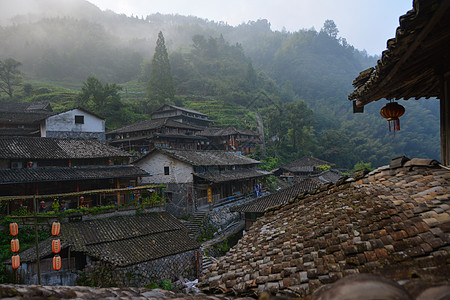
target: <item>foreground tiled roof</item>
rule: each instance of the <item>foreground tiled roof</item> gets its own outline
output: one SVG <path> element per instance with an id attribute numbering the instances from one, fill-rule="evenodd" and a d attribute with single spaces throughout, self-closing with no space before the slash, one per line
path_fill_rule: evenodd
<path id="1" fill-rule="evenodd" d="M 257 169 L 248 169 L 246 170 L 242 170 L 215 172 L 210 172 L 194 173 L 194 175 L 207 180 L 211 182 L 219 183 L 220 182 L 225 182 L 229 181 L 246 179 L 262 177 L 272 174 L 269 172 Z"/>
<path id="2" fill-rule="evenodd" d="M 234 207 L 230 208 L 230 211 L 239 212 L 264 213 L 266 209 L 271 207 L 278 206 L 288 203 L 288 201 L 296 197 L 300 194 L 304 192 L 310 192 L 314 190 L 320 186 L 320 184 L 317 180 L 311 179 L 305 179 L 300 182 L 295 184 L 291 187 L 285 188 L 269 195 L 256 199 L 251 202 L 247 203 Z"/>
<path id="3" fill-rule="evenodd" d="M 96 158 L 123 157 L 129 157 L 129 154 L 114 147 L 108 146 L 95 139 L 60 139 L 52 138 L 30 137 L 0 137 L 0 159 L 73 159 Z"/>
<path id="4" fill-rule="evenodd" d="M 123 178 L 133 177 L 148 176 L 148 173 L 135 166 L 129 165 L 118 165 L 116 166 L 77 167 L 62 167 L 40 168 L 5 169 L 0 169 L 0 184 L 34 183 L 35 182 L 62 181 L 84 180 L 95 179 L 100 179 Z"/>
<path id="5" fill-rule="evenodd" d="M 158 151 L 176 159 L 185 162 L 194 166 L 222 166 L 245 165 L 250 165 L 259 164 L 259 161 L 244 156 L 232 151 L 204 150 L 183 150 L 169 149 L 155 148 L 145 156 L 137 160 L 138 161 L 143 159 L 147 156 L 152 154 L 154 151 Z"/>
<path id="6" fill-rule="evenodd" d="M 284 207 L 267 212 L 256 222 L 238 244 L 208 270 L 201 281 L 201 288 L 206 291 L 218 291 L 240 295 L 259 294 L 265 291 L 275 294 L 285 294 L 295 297 L 305 297 L 322 285 L 333 282 L 344 276 L 356 273 L 376 273 L 395 280 L 402 280 L 406 287 L 419 279 L 430 282 L 447 281 L 450 277 L 449 261 L 450 257 L 450 188 L 449 183 L 450 171 L 436 166 L 423 166 L 433 162 L 413 160 L 394 170 L 388 167 L 380 168 L 361 179 L 350 181 L 341 180 L 338 184 L 320 190 L 310 195 L 300 195 Z"/>
<path id="7" fill-rule="evenodd" d="M 331 166 L 335 164 L 333 164 L 313 157 L 306 156 L 301 158 L 294 161 L 288 163 L 280 167 L 280 169 L 283 169 L 292 172 L 310 172 L 314 171 L 314 167 L 321 165 L 327 165 Z"/>
<path id="8" fill-rule="evenodd" d="M 116 217 L 73 223 L 62 223 L 60 237 L 64 246 L 69 245 L 72 251 L 82 252 L 101 260 L 121 266 L 134 264 L 184 252 L 199 248 L 199 244 L 188 236 L 187 229 L 173 216 L 166 212 L 148 213 L 137 215 Z M 23 261 L 36 261 L 36 255 L 33 247 L 20 254 Z M 43 242 L 42 247 L 42 253 L 51 254 L 48 250 L 52 242 Z"/>

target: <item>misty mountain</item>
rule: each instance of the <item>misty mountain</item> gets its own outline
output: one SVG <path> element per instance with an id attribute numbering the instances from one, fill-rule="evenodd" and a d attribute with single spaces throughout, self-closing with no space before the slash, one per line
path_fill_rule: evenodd
<path id="1" fill-rule="evenodd" d="M 158 34 L 163 32 L 170 57 L 172 71 L 178 95 L 195 95 L 201 97 L 212 97 L 226 105 L 231 104 L 258 109 L 267 123 L 285 125 L 268 129 L 280 144 L 273 147 L 271 155 L 287 160 L 302 155 L 314 155 L 342 166 L 351 167 L 358 161 L 369 161 L 376 165 L 385 164 L 396 155 L 439 158 L 439 113 L 437 101 L 416 101 L 406 103 L 407 113 L 402 119 L 402 131 L 394 138 L 386 129 L 386 122 L 377 113 L 385 101 L 371 104 L 363 115 L 353 115 L 347 96 L 352 90 L 352 82 L 359 72 L 376 64 L 377 57 L 370 56 L 348 44 L 344 38 L 331 34 L 324 28 L 318 31 L 313 29 L 290 32 L 272 30 L 269 20 L 260 19 L 234 26 L 190 16 L 155 14 L 129 17 L 109 11 L 104 11 L 85 0 L 19 0 L 0 3 L 0 59 L 13 58 L 22 63 L 21 69 L 27 77 L 51 82 L 63 80 L 72 82 L 72 86 L 79 86 L 89 76 L 95 76 L 103 81 L 115 83 L 140 82 L 145 85 Z M 285 109 L 310 111 L 314 116 L 308 124 L 297 121 L 294 115 L 287 116 Z M 129 117 L 140 110 L 132 107 L 127 107 Z M 113 120 L 117 125 L 134 117 Z M 145 92 L 135 102 L 145 101 Z M 299 140 L 304 147 L 295 149 Z"/>

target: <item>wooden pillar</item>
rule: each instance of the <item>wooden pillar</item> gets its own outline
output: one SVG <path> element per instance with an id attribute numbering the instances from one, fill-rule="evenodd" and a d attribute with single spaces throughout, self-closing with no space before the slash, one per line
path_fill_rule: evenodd
<path id="1" fill-rule="evenodd" d="M 440 126 L 441 148 L 441 163 L 446 166 L 450 166 L 450 93 L 450 76 L 448 73 L 447 76 L 442 76 L 441 78 L 440 113 Z"/>
<path id="2" fill-rule="evenodd" d="M 118 192 L 116 193 L 117 199 L 117 207 L 121 206 L 120 205 L 120 192 Z M 119 178 L 114 179 L 116 180 L 116 189 L 119 189 L 120 187 L 120 183 Z"/>

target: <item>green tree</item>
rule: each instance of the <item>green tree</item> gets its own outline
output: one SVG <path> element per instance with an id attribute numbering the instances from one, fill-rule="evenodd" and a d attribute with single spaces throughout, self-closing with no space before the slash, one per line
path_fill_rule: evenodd
<path id="1" fill-rule="evenodd" d="M 13 97 L 14 87 L 16 86 L 20 86 L 22 79 L 22 73 L 18 68 L 23 64 L 11 58 L 9 58 L 2 61 L 0 59 L 0 91 L 6 93 L 11 98 Z"/>
<path id="2" fill-rule="evenodd" d="M 106 118 L 108 123 L 120 123 L 125 116 L 123 111 L 124 105 L 121 100 L 119 92 L 122 88 L 116 84 L 103 83 L 98 79 L 96 77 L 90 76 L 83 84 L 81 92 L 79 93 L 78 102 L 79 105 L 87 108 L 101 115 Z"/>
<path id="3" fill-rule="evenodd" d="M 154 55 L 152 61 L 150 72 L 150 76 L 147 89 L 148 97 L 150 104 L 154 108 L 168 101 L 172 101 L 175 95 L 175 91 L 168 54 L 165 44 L 164 37 L 161 31 L 159 33 Z"/>
<path id="4" fill-rule="evenodd" d="M 321 31 L 325 33 L 331 37 L 336 39 L 339 32 L 339 31 L 334 21 L 332 20 L 325 20 L 323 27 L 321 30 Z"/>

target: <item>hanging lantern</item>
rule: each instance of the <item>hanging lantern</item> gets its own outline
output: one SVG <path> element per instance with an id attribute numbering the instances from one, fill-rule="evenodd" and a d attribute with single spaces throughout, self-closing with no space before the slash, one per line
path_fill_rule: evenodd
<path id="1" fill-rule="evenodd" d="M 17 269 L 20 265 L 20 257 L 19 255 L 16 255 L 12 256 L 12 265 L 13 269 Z"/>
<path id="2" fill-rule="evenodd" d="M 12 253 L 13 251 L 15 253 L 19 251 L 19 240 L 17 239 L 12 239 L 11 242 L 11 247 Z"/>
<path id="3" fill-rule="evenodd" d="M 59 271 L 61 268 L 61 257 L 58 255 L 57 255 L 53 257 L 53 266 L 54 270 Z"/>
<path id="4" fill-rule="evenodd" d="M 18 224 L 16 223 L 10 223 L 10 233 L 12 236 L 16 236 L 18 233 Z"/>
<path id="5" fill-rule="evenodd" d="M 380 115 L 388 120 L 389 124 L 389 129 L 390 133 L 392 128 L 394 132 L 395 135 L 395 131 L 399 131 L 400 129 L 400 124 L 399 117 L 401 117 L 405 112 L 405 108 L 401 105 L 396 102 L 391 102 L 387 104 L 380 110 Z"/>
<path id="6" fill-rule="evenodd" d="M 52 226 L 51 232 L 53 236 L 59 235 L 60 231 L 60 223 L 58 222 L 54 222 L 53 221 Z"/>
<path id="7" fill-rule="evenodd" d="M 58 253 L 60 252 L 61 248 L 61 244 L 60 239 L 56 239 L 52 241 L 52 251 L 57 254 Z"/>

